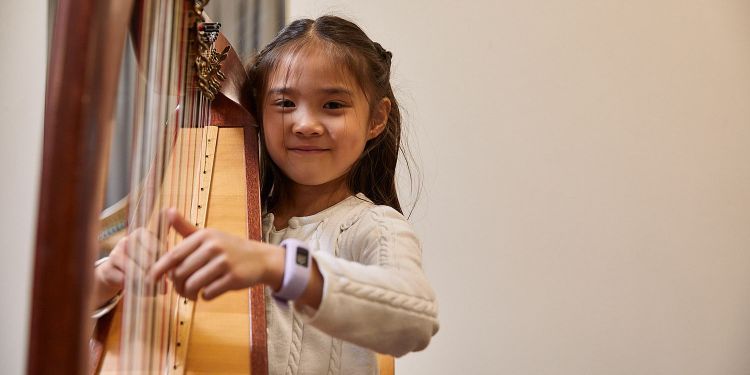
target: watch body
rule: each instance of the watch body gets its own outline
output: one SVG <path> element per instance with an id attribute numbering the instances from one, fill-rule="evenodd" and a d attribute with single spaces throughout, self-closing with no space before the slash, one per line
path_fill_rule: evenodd
<path id="1" fill-rule="evenodd" d="M 279 291 L 273 294 L 275 298 L 287 301 L 294 300 L 300 297 L 304 292 L 309 282 L 311 274 L 311 255 L 309 249 L 300 241 L 293 239 L 286 239 L 279 244 L 285 249 L 285 264 L 282 285 Z"/>

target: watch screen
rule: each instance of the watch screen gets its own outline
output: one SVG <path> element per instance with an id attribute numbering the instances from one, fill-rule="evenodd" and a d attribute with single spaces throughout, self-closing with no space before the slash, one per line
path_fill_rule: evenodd
<path id="1" fill-rule="evenodd" d="M 309 253 L 307 249 L 300 247 L 297 248 L 296 259 L 296 263 L 301 266 L 304 267 L 308 267 L 308 265 Z"/>

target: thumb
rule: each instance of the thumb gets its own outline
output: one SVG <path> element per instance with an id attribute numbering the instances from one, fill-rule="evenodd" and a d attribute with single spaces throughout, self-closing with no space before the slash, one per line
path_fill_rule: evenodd
<path id="1" fill-rule="evenodd" d="M 179 214 L 175 208 L 169 208 L 166 213 L 168 223 L 181 235 L 182 235 L 184 239 L 199 229 L 186 220 L 183 216 Z"/>

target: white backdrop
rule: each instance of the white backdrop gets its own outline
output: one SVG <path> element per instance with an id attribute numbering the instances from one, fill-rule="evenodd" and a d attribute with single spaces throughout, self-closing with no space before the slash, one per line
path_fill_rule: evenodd
<path id="1" fill-rule="evenodd" d="M 0 33 L 0 50 L 4 51 L 0 63 L 2 78 L 0 93 L 0 116 L 3 135 L 0 139 L 0 158 L 4 163 L 0 191 L 0 295 L 2 299 L 0 310 L 0 374 L 22 374 L 25 366 L 30 295 L 34 229 L 36 222 L 38 182 L 40 170 L 47 45 L 47 0 L 42 0 L 3 2 L 3 11 L 6 15 L 3 27 L 6 32 Z"/>
<path id="2" fill-rule="evenodd" d="M 292 17 L 332 12 L 350 16 L 394 54 L 394 79 L 404 107 L 426 189 L 412 218 L 424 242 L 425 267 L 440 297 L 442 327 L 428 350 L 397 360 L 398 374 L 750 374 L 750 197 L 750 3 L 743 0 L 567 1 L 476 0 L 471 2 L 413 1 L 293 1 L 288 2 Z M 5 136 L 0 142 L 0 155 L 5 162 L 0 199 L 0 292 L 4 296 L 0 329 L 0 373 L 21 374 L 24 365 L 33 231 L 42 122 L 47 1 L 6 3 L 6 32 L 1 35 L 3 79 L 0 106 Z"/>
<path id="3" fill-rule="evenodd" d="M 396 361 L 398 374 L 706 374 L 750 374 L 750 348 L 750 3 L 743 0 L 717 1 L 640 0 L 558 1 L 485 0 L 467 1 L 332 1 L 290 0 L 290 18 L 331 12 L 352 18 L 394 54 L 394 82 L 405 107 L 426 190 L 412 218 L 424 242 L 425 268 L 437 291 L 441 307 L 441 330 L 427 350 Z"/>

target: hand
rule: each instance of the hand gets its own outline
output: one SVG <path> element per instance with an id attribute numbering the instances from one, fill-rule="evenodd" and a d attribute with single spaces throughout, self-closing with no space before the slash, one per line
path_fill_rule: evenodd
<path id="1" fill-rule="evenodd" d="M 110 253 L 107 260 L 95 268 L 94 275 L 94 306 L 101 306 L 123 289 L 126 278 L 126 272 L 133 272 L 136 280 L 142 280 L 148 267 L 155 257 L 157 240 L 149 231 L 143 228 L 134 229 L 129 235 L 120 239 Z"/>
<path id="2" fill-rule="evenodd" d="M 264 283 L 276 288 L 280 287 L 283 274 L 284 251 L 279 247 L 230 235 L 215 229 L 198 229 L 181 216 L 172 208 L 166 212 L 168 222 L 184 239 L 154 264 L 149 271 L 148 277 L 153 283 L 167 273 L 177 292 L 188 299 L 196 300 L 199 292 L 203 290 L 202 297 L 208 301 L 228 291 L 246 288 L 259 283 Z"/>

